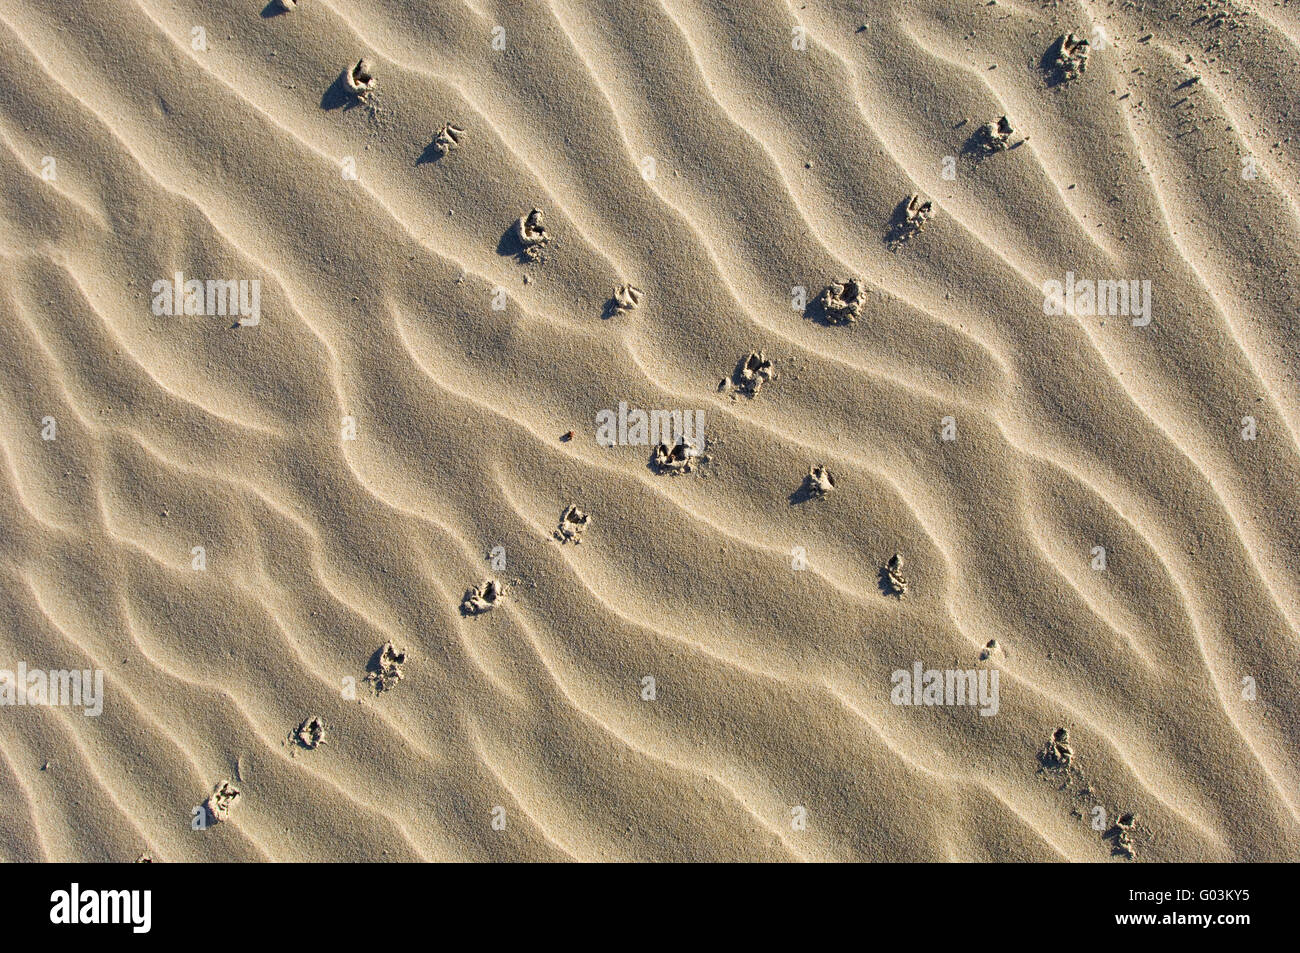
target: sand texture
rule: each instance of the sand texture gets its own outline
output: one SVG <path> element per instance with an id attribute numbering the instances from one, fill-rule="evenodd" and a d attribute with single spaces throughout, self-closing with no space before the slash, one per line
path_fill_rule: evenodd
<path id="1" fill-rule="evenodd" d="M 0 0 L 0 669 L 15 674 L 0 709 L 0 860 L 1283 861 L 1300 855 L 1300 4 L 1281 0 L 996 0 L 298 0 Z M 973 673 L 996 703 L 900 703 L 897 687 L 916 670 Z M 17 684 L 18 667 L 102 674 L 101 712 Z M 639 411 L 675 411 L 693 437 L 641 438 Z"/>

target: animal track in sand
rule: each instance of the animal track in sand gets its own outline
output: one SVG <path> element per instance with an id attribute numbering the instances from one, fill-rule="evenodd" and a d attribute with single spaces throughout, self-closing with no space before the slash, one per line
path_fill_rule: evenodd
<path id="1" fill-rule="evenodd" d="M 366 100 L 377 87 L 377 81 L 367 60 L 363 58 L 343 74 L 344 83 L 348 90 L 358 99 Z"/>
<path id="2" fill-rule="evenodd" d="M 228 780 L 222 780 L 204 803 L 204 808 L 210 823 L 215 824 L 229 819 L 233 806 L 241 796 L 241 790 Z"/>
<path id="3" fill-rule="evenodd" d="M 630 284 L 624 284 L 616 287 L 606 307 L 606 316 L 611 317 L 618 317 L 630 312 L 639 306 L 644 295 L 642 290 Z"/>
<path id="4" fill-rule="evenodd" d="M 1047 768 L 1069 768 L 1072 764 L 1074 757 L 1074 753 L 1069 741 L 1069 733 L 1067 728 L 1059 727 L 1054 732 L 1052 737 L 1040 752 L 1039 759 L 1042 765 Z"/>
<path id="5" fill-rule="evenodd" d="M 313 716 L 304 720 L 293 734 L 294 741 L 301 747 L 309 750 L 314 749 L 324 742 L 325 726 L 322 719 L 318 716 Z"/>
<path id="6" fill-rule="evenodd" d="M 885 240 L 892 249 L 896 249 L 916 237 L 925 227 L 934 214 L 933 202 L 927 200 L 923 201 L 920 195 L 914 193 L 901 202 L 896 209 Z"/>
<path id="7" fill-rule="evenodd" d="M 900 598 L 906 594 L 910 583 L 902 574 L 904 563 L 904 557 L 900 554 L 894 553 L 880 571 L 882 587 L 890 594 Z"/>
<path id="8" fill-rule="evenodd" d="M 1005 115 L 995 121 L 984 124 L 972 135 L 966 146 L 966 151 L 977 158 L 986 158 L 1008 149 L 1010 144 L 1010 139 L 1014 131 Z"/>
<path id="9" fill-rule="evenodd" d="M 843 282 L 834 282 L 824 289 L 816 301 L 818 315 L 825 323 L 835 325 L 853 324 L 863 311 L 866 296 L 865 285 L 861 279 L 855 276 Z"/>
<path id="10" fill-rule="evenodd" d="M 459 609 L 463 615 L 476 615 L 484 613 L 494 608 L 504 600 L 505 587 L 494 579 L 487 579 L 479 587 L 468 589 Z"/>
<path id="11" fill-rule="evenodd" d="M 404 650 L 399 650 L 389 640 L 373 656 L 370 665 L 370 672 L 365 678 L 371 683 L 377 693 L 386 691 L 403 678 L 404 674 L 401 668 L 407 661 L 408 653 Z"/>
<path id="12" fill-rule="evenodd" d="M 569 505 L 562 513 L 559 524 L 554 534 L 555 538 L 562 543 L 573 542 L 576 546 L 582 542 L 581 537 L 588 525 L 590 517 L 575 505 Z"/>
<path id="13" fill-rule="evenodd" d="M 1086 70 L 1090 46 L 1088 40 L 1070 33 L 1061 35 L 1052 46 L 1050 53 L 1052 64 L 1057 72 L 1058 82 L 1069 82 L 1081 76 Z"/>
<path id="14" fill-rule="evenodd" d="M 830 471 L 823 465 L 813 465 L 804 479 L 804 485 L 810 494 L 817 496 L 822 496 L 834 489 L 836 484 Z"/>
<path id="15" fill-rule="evenodd" d="M 459 145 L 461 139 L 466 134 L 464 130 L 450 123 L 444 123 L 435 134 L 432 145 L 435 155 L 440 158 L 448 153 Z"/>
<path id="16" fill-rule="evenodd" d="M 534 207 L 529 213 L 520 217 L 515 226 L 515 235 L 522 248 L 521 255 L 531 260 L 537 260 L 541 258 L 546 245 L 550 240 L 550 235 L 542 221 L 542 211 Z"/>
<path id="17" fill-rule="evenodd" d="M 688 473 L 693 470 L 696 462 L 706 460 L 695 447 L 682 438 L 671 448 L 663 442 L 655 447 L 651 457 L 651 468 L 657 473 Z"/>
<path id="18" fill-rule="evenodd" d="M 980 653 L 979 658 L 982 661 L 986 661 L 996 654 L 1000 654 L 1002 650 L 996 639 L 990 639 Z"/>
<path id="19" fill-rule="evenodd" d="M 730 380 L 724 379 L 719 386 L 719 390 L 730 390 L 734 399 L 737 393 L 752 398 L 757 395 L 764 383 L 775 378 L 774 363 L 761 351 L 755 351 L 740 360 Z"/>
<path id="20" fill-rule="evenodd" d="M 1123 813 L 1118 818 L 1115 824 L 1103 835 L 1103 839 L 1112 840 L 1112 853 L 1123 856 L 1128 859 L 1136 859 L 1136 850 L 1133 838 L 1133 833 L 1136 828 L 1136 816 L 1132 813 Z"/>

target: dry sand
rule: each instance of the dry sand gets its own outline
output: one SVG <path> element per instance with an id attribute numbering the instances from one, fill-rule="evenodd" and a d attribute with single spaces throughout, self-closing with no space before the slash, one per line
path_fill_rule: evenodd
<path id="1" fill-rule="evenodd" d="M 257 0 L 0 0 L 0 668 L 102 670 L 102 713 L 33 704 L 0 707 L 0 859 L 13 860 L 605 859 L 1226 861 L 1300 858 L 1300 399 L 1298 395 L 1300 3 L 1188 2 L 549 0 L 301 0 L 287 13 Z M 893 673 L 923 667 L 999 673 L 997 715 L 969 705 L 895 705 Z M 629 407 L 704 412 L 704 447 L 599 444 L 597 415 Z M 1150 323 L 1122 314 L 1045 314 L 1045 282 L 1150 281 Z M 188 279 L 247 282 L 245 315 L 168 313 L 157 301 L 177 271 Z M 1058 36 L 1089 39 L 1087 63 L 1054 61 Z"/>

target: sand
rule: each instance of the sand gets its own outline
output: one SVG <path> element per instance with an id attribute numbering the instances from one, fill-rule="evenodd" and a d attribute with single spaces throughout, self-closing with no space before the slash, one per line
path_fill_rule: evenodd
<path id="1" fill-rule="evenodd" d="M 102 672 L 102 706 L 6 702 L 0 709 L 0 860 L 477 860 L 1277 861 L 1300 859 L 1300 320 L 1299 5 L 1267 0 L 1188 2 L 545 0 L 2 2 L 0 15 L 0 670 Z M 704 422 L 698 446 L 645 428 L 694 410 Z M 960 704 L 946 672 L 966 673 L 997 698 Z"/>

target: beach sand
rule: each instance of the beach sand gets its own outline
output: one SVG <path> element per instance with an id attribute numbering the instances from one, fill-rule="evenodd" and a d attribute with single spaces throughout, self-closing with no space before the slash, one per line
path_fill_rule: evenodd
<path id="1" fill-rule="evenodd" d="M 1280 861 L 1300 859 L 1300 320 L 1300 126 L 1300 5 L 1256 0 L 1189 2 L 550 0 L 344 0 L 43 3 L 0 3 L 0 630 L 0 860 L 472 860 Z M 24 672 L 102 672 L 97 703 L 41 704 Z M 899 699 L 917 667 L 997 689 L 979 705 L 951 694 Z M 694 414 L 698 440 L 657 448 L 636 423 L 646 410 Z"/>

